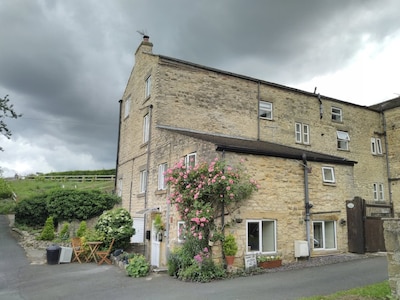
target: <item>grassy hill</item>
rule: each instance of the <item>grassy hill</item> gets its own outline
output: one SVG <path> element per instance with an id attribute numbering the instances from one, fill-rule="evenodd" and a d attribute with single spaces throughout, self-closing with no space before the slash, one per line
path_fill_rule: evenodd
<path id="1" fill-rule="evenodd" d="M 115 170 L 101 170 L 99 171 L 77 171 L 43 174 L 26 177 L 23 179 L 10 179 L 6 181 L 8 185 L 14 194 L 16 199 L 0 199 L 0 214 L 4 214 L 13 213 L 13 208 L 15 205 L 15 200 L 20 201 L 38 194 L 45 193 L 51 190 L 63 188 L 68 189 L 91 190 L 99 190 L 110 194 L 114 189 L 114 180 Z M 99 178 L 95 177 L 99 174 Z"/>

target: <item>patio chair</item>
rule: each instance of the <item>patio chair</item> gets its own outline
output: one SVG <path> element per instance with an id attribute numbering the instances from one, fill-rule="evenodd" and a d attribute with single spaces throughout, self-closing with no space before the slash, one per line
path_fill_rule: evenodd
<path id="1" fill-rule="evenodd" d="M 80 263 L 82 263 L 80 259 L 80 256 L 84 255 L 85 250 L 84 248 L 80 237 L 75 237 L 71 239 L 71 240 L 74 256 L 72 262 L 77 261 Z"/>
<path id="2" fill-rule="evenodd" d="M 110 245 L 108 249 L 103 251 L 96 251 L 96 255 L 100 258 L 98 262 L 98 265 L 100 265 L 104 263 L 110 264 L 112 263 L 110 259 L 107 257 L 110 255 L 115 239 L 113 238 Z"/>

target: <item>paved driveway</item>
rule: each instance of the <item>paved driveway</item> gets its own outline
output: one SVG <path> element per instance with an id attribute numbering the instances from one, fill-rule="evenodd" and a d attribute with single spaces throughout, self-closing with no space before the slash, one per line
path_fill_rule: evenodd
<path id="1" fill-rule="evenodd" d="M 213 282 L 204 284 L 182 282 L 174 279 L 165 274 L 153 274 L 149 277 L 136 279 L 127 277 L 123 271 L 117 267 L 106 265 L 98 266 L 92 263 L 87 264 L 31 265 L 27 259 L 23 249 L 18 245 L 8 226 L 8 221 L 6 217 L 0 215 L 0 299 L 10 300 L 85 299 L 94 299 L 98 300 L 109 299 L 160 299 L 165 300 L 188 299 L 195 300 L 216 299 L 220 300 L 229 299 L 270 299 L 274 300 L 287 299 L 297 299 L 301 297 L 322 294 L 329 294 L 333 292 L 383 281 L 387 278 L 387 266 L 386 257 L 377 257 L 357 260 L 318 267 L 271 273 L 260 275 Z"/>

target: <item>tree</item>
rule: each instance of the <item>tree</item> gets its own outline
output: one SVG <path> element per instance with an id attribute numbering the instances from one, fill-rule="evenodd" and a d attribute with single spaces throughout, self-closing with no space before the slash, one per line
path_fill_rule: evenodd
<path id="1" fill-rule="evenodd" d="M 14 108 L 12 104 L 10 104 L 10 101 L 7 94 L 4 98 L 0 98 L 0 133 L 8 139 L 10 139 L 11 135 L 12 135 L 10 130 L 8 129 L 7 125 L 4 120 L 7 118 L 16 119 L 22 116 L 22 114 L 17 114 L 14 110 Z M 3 151 L 3 147 L 0 147 L 0 150 Z"/>

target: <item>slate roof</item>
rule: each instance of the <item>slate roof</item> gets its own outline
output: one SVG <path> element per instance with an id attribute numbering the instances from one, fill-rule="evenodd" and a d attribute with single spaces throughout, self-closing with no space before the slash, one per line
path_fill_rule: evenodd
<path id="1" fill-rule="evenodd" d="M 345 158 L 322 153 L 310 151 L 298 148 L 292 147 L 270 142 L 249 139 L 201 132 L 185 129 L 160 125 L 156 125 L 157 128 L 166 130 L 212 143 L 216 145 L 216 151 L 223 151 L 256 155 L 277 157 L 290 159 L 303 160 L 303 154 L 305 154 L 307 161 L 346 165 L 350 165 L 352 166 L 358 162 L 349 160 Z"/>

